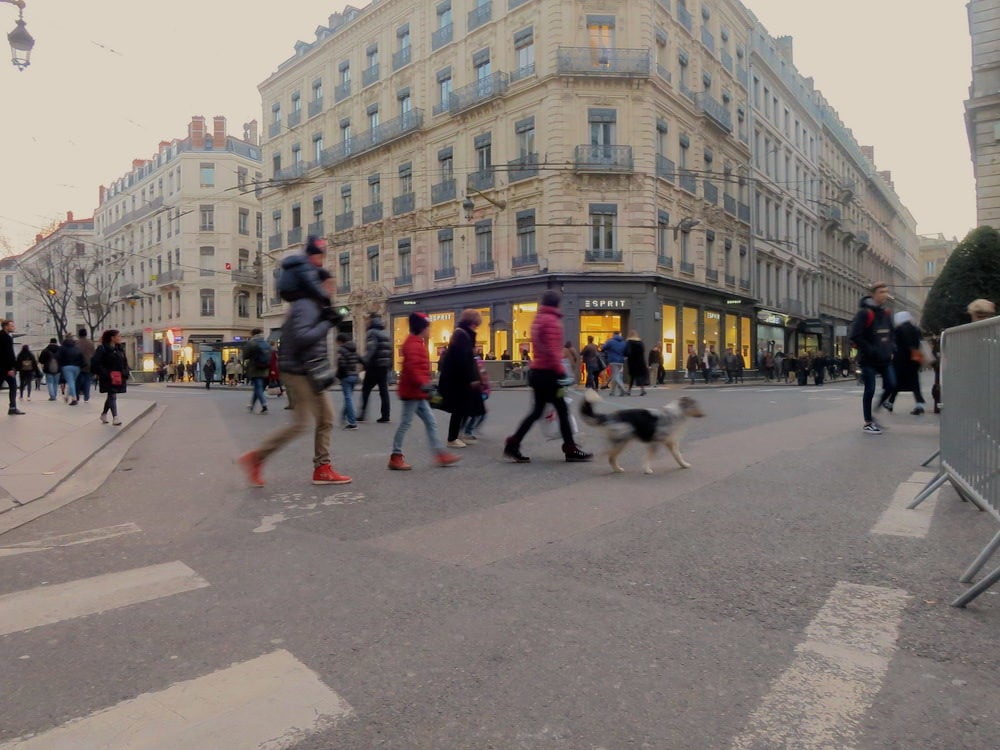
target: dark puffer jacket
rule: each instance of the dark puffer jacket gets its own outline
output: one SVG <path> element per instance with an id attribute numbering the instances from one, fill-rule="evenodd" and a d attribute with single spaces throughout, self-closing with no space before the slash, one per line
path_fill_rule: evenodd
<path id="1" fill-rule="evenodd" d="M 292 302 L 286 319 L 282 327 L 279 361 L 280 369 L 283 373 L 303 375 L 307 373 L 306 363 L 314 359 L 328 358 L 327 335 L 332 325 L 318 302 L 312 299 L 300 299 Z"/>
<path id="2" fill-rule="evenodd" d="M 882 367 L 892 362 L 894 349 L 892 315 L 889 310 L 876 304 L 871 296 L 865 296 L 860 300 L 859 309 L 852 322 L 849 335 L 850 340 L 858 349 L 858 363 L 861 365 Z"/>
<path id="3" fill-rule="evenodd" d="M 381 317 L 373 317 L 369 324 L 366 337 L 365 366 L 371 369 L 377 368 L 388 369 L 392 366 L 393 358 L 392 344 Z"/>

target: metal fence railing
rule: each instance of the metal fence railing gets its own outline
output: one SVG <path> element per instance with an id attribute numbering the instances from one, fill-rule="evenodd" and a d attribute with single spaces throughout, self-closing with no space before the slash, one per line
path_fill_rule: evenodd
<path id="1" fill-rule="evenodd" d="M 940 472 L 908 506 L 914 508 L 946 482 L 950 482 L 959 495 L 1000 521 L 1000 389 L 990 386 L 1000 365 L 1000 317 L 945 329 L 941 342 L 941 385 Z M 952 602 L 953 606 L 963 607 L 1000 580 L 1000 566 Z M 959 580 L 968 584 L 1000 546 L 999 531 Z"/>

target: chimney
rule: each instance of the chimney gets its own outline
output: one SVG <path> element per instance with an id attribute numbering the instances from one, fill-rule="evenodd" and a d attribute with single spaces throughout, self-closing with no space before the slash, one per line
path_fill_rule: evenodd
<path id="1" fill-rule="evenodd" d="M 142 167 L 144 163 L 144 159 L 132 159 L 132 169 L 134 170 Z"/>
<path id="2" fill-rule="evenodd" d="M 202 116 L 193 116 L 189 125 L 189 136 L 192 148 L 197 149 L 203 149 L 205 144 L 205 118 Z"/>
<path id="3" fill-rule="evenodd" d="M 66 216 L 66 222 L 71 222 L 74 220 L 73 213 L 72 211 L 67 211 Z"/>
<path id="4" fill-rule="evenodd" d="M 35 244 L 39 243 L 44 239 L 44 235 L 40 234 L 36 234 L 35 237 Z"/>
<path id="5" fill-rule="evenodd" d="M 890 187 L 894 188 L 894 184 L 892 180 L 892 172 L 888 170 L 876 172 Z"/>
<path id="6" fill-rule="evenodd" d="M 874 146 L 861 146 L 861 151 L 864 156 L 870 161 L 874 164 L 875 163 L 874 150 Z"/>
<path id="7" fill-rule="evenodd" d="M 778 52 L 790 64 L 794 64 L 793 53 L 793 37 L 788 35 L 777 37 L 775 40 Z"/>
<path id="8" fill-rule="evenodd" d="M 245 141 L 253 145 L 259 145 L 258 132 L 258 121 L 255 119 L 243 124 L 243 130 L 244 134 L 243 137 Z"/>
<path id="9" fill-rule="evenodd" d="M 213 119 L 213 149 L 225 149 L 226 143 L 226 118 L 222 116 L 215 116 Z"/>
<path id="10" fill-rule="evenodd" d="M 99 205 L 103 205 L 106 199 L 107 192 L 107 188 L 101 184 L 99 187 Z"/>

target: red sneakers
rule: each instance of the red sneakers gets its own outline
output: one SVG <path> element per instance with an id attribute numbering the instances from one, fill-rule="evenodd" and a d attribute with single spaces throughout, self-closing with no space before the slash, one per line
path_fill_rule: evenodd
<path id="1" fill-rule="evenodd" d="M 237 462 L 245 471 L 251 485 L 257 487 L 264 487 L 265 483 L 262 476 L 262 463 L 256 451 L 249 451 L 238 458 Z"/>
<path id="2" fill-rule="evenodd" d="M 312 478 L 312 483 L 317 485 L 332 484 L 347 484 L 352 482 L 351 478 L 337 473 L 330 464 L 323 464 L 315 469 Z"/>
<path id="3" fill-rule="evenodd" d="M 412 466 L 406 463 L 403 454 L 396 453 L 391 454 L 388 466 L 389 470 L 406 471 L 411 470 Z"/>
<path id="4" fill-rule="evenodd" d="M 451 466 L 457 463 L 461 460 L 459 456 L 447 452 L 443 452 L 438 454 L 436 458 L 437 462 L 440 467 L 446 467 Z"/>

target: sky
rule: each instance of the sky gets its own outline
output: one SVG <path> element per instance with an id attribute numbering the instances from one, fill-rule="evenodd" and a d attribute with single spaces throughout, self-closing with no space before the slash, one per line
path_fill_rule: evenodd
<path id="1" fill-rule="evenodd" d="M 99 2 L 27 0 L 25 21 L 36 42 L 30 67 L 22 73 L 0 59 L 0 95 L 5 105 L 0 161 L 5 166 L 0 197 L 0 255 L 27 250 L 40 230 L 71 210 L 77 218 L 90 216 L 97 204 L 98 188 L 129 171 L 133 158 L 151 158 L 161 140 L 184 138 L 192 115 L 227 116 L 230 134 L 241 135 L 244 121 L 262 119 L 258 85 L 292 54 L 295 40 L 313 41 L 315 29 L 346 4 L 343 0 L 285 0 L 277 7 L 236 0 L 170 0 L 103 0 Z M 774 36 L 789 34 L 795 38 L 795 63 L 801 73 L 811 77 L 863 145 L 874 145 L 877 168 L 892 171 L 897 192 L 917 220 L 919 233 L 963 237 L 975 224 L 975 192 L 963 115 L 970 79 L 970 43 L 964 0 L 836 0 L 744 0 Z M 0 30 L 5 34 L 15 26 L 16 8 L 0 3 Z"/>

